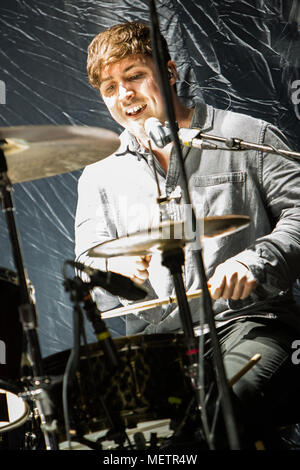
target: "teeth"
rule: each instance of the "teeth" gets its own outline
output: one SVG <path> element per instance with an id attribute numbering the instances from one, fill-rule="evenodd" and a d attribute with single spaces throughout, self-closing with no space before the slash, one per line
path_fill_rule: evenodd
<path id="1" fill-rule="evenodd" d="M 136 106 L 135 106 L 131 108 L 126 111 L 127 114 L 132 114 L 137 112 L 144 108 L 144 105 L 138 105 Z"/>

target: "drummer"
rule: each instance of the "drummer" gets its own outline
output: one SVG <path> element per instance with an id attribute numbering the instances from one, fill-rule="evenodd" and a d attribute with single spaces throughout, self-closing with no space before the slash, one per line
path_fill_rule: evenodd
<path id="1" fill-rule="evenodd" d="M 227 375 L 229 379 L 243 367 L 255 353 L 261 354 L 261 360 L 235 384 L 233 390 L 238 402 L 242 405 L 244 423 L 264 426 L 275 413 L 280 399 L 299 378 L 299 368 L 291 362 L 293 340 L 300 338 L 300 316 L 292 294 L 292 286 L 300 271 L 300 181 L 299 162 L 277 155 L 255 151 L 205 150 L 190 148 L 183 151 L 192 202 L 198 219 L 215 215 L 241 214 L 251 217 L 249 226 L 228 236 L 218 237 L 203 242 L 205 266 Z M 124 254 L 107 259 L 88 257 L 88 250 L 102 243 L 158 225 L 166 211 L 171 219 L 180 220 L 187 211 L 182 190 L 182 179 L 172 142 L 162 148 L 150 141 L 145 129 L 145 121 L 153 116 L 165 125 L 166 118 L 163 99 L 160 92 L 152 52 L 149 28 L 144 24 L 130 22 L 114 26 L 96 36 L 88 48 L 87 69 L 90 84 L 97 89 L 112 117 L 124 130 L 120 136 L 121 147 L 108 158 L 86 167 L 79 181 L 76 220 L 76 254 L 79 261 L 97 268 L 117 272 L 144 286 L 148 292 L 147 299 L 154 299 L 175 294 L 172 279 L 159 254 L 147 252 L 144 256 L 133 256 L 124 248 Z M 259 144 L 273 145 L 278 148 L 288 148 L 286 139 L 277 128 L 261 120 L 237 113 L 212 108 L 199 100 L 191 107 L 185 105 L 176 93 L 176 82 L 179 78 L 176 63 L 170 58 L 165 41 L 166 64 L 175 114 L 179 128 L 197 128 L 204 132 L 223 137 L 234 137 Z M 125 316 L 127 335 L 180 332 L 182 327 L 177 306 L 173 304 Z M 187 244 L 185 250 L 184 282 L 188 293 L 202 286 L 193 259 L 193 245 Z M 98 289 L 96 298 L 101 312 L 126 304 L 125 300 Z M 190 301 L 192 320 L 197 325 L 202 304 L 200 298 Z M 159 192 L 170 199 L 168 205 L 163 206 L 156 203 Z M 151 158 L 150 145 L 154 154 L 154 165 Z"/>

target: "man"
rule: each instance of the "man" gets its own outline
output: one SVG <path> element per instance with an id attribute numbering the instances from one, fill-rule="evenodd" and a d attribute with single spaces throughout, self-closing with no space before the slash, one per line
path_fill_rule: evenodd
<path id="1" fill-rule="evenodd" d="M 261 360 L 233 386 L 234 395 L 242 405 L 246 423 L 257 423 L 270 418 L 299 373 L 291 362 L 292 344 L 299 337 L 300 317 L 291 291 L 294 280 L 299 276 L 300 256 L 300 180 L 299 163 L 281 156 L 254 151 L 202 150 L 192 148 L 183 152 L 192 203 L 198 219 L 217 215 L 240 214 L 250 216 L 250 226 L 240 231 L 204 242 L 204 259 L 227 377 L 231 378 L 257 353 L 261 354 Z M 121 146 L 112 156 L 85 169 L 79 181 L 76 221 L 76 253 L 78 261 L 127 276 L 147 289 L 148 298 L 161 298 L 175 293 L 172 278 L 166 267 L 162 265 L 160 255 L 144 256 L 119 256 L 104 260 L 88 256 L 88 251 L 103 242 L 138 232 L 144 228 L 154 227 L 159 223 L 158 188 L 171 202 L 168 207 L 172 218 L 179 219 L 185 202 L 181 190 L 183 183 L 172 142 L 161 148 L 150 141 L 145 129 L 146 119 L 154 117 L 164 124 L 166 120 L 163 100 L 158 84 L 151 46 L 149 27 L 134 22 L 114 26 L 95 37 L 89 47 L 87 69 L 90 82 L 99 92 L 112 117 L 125 129 L 121 136 Z M 247 141 L 287 148 L 285 138 L 274 126 L 248 116 L 216 109 L 199 102 L 192 108 L 186 107 L 176 95 L 177 67 L 168 55 L 167 66 L 175 114 L 179 128 L 198 128 L 203 132 L 226 137 L 236 137 Z M 182 327 L 177 306 L 168 305 L 126 316 L 126 334 L 171 333 L 181 331 Z M 187 244 L 185 251 L 184 281 L 187 292 L 202 286 L 193 259 L 193 248 Z M 101 311 L 112 309 L 127 302 L 100 289 L 95 295 Z M 202 305 L 200 298 L 189 301 L 193 323 L 197 326 Z M 267 398 L 271 389 L 272 401 Z"/>

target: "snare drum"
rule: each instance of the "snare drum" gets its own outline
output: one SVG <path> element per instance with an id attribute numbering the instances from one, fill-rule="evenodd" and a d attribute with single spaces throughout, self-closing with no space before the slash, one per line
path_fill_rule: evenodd
<path id="1" fill-rule="evenodd" d="M 20 369 L 22 349 L 22 326 L 19 317 L 18 309 L 20 301 L 20 294 L 18 280 L 16 275 L 13 271 L 0 267 L 0 379 L 15 379 L 20 378 Z"/>
<path id="2" fill-rule="evenodd" d="M 104 408 L 105 406 L 113 419 L 121 415 L 126 428 L 134 428 L 140 423 L 156 420 L 169 419 L 174 422 L 181 420 L 194 393 L 190 381 L 186 376 L 183 362 L 184 350 L 182 335 L 163 334 L 141 335 L 118 338 L 114 340 L 120 363 L 119 369 L 112 373 L 98 342 L 88 345 L 88 354 L 83 346 L 81 347 L 79 365 L 73 381 L 68 390 L 68 399 L 70 419 L 70 427 L 73 435 L 82 436 L 101 430 L 109 428 L 109 420 Z M 44 359 L 44 371 L 50 376 L 63 376 L 70 353 L 70 351 L 63 351 Z M 62 395 L 62 388 L 61 384 L 53 389 L 52 397 L 54 401 L 55 414 L 58 424 L 59 442 L 65 440 L 65 430 L 63 418 Z"/>

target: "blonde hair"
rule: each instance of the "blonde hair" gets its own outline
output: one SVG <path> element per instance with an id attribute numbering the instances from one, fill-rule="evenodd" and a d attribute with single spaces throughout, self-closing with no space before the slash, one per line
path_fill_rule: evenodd
<path id="1" fill-rule="evenodd" d="M 131 55 L 141 54 L 147 56 L 152 56 L 151 32 L 149 26 L 145 24 L 137 22 L 128 22 L 115 25 L 100 33 L 93 39 L 88 48 L 87 67 L 87 71 L 89 82 L 94 88 L 100 88 L 101 81 L 100 78 L 102 68 L 107 65 L 111 64 Z M 162 41 L 166 56 L 166 62 L 170 59 L 167 44 L 162 36 Z"/>

